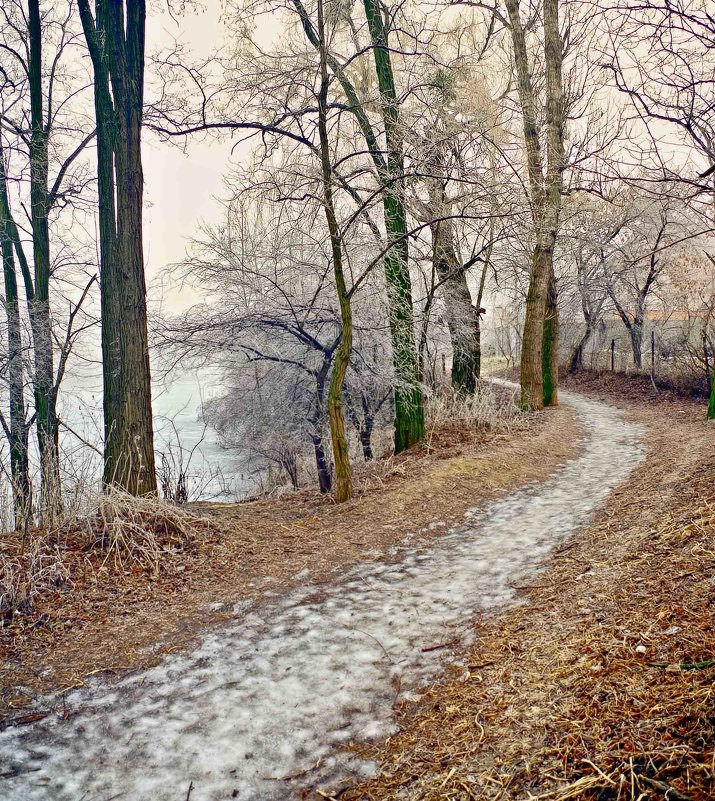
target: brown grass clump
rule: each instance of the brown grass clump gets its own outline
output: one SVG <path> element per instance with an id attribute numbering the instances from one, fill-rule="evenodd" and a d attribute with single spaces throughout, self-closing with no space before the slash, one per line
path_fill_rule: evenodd
<path id="1" fill-rule="evenodd" d="M 88 517 L 69 521 L 53 531 L 34 530 L 25 536 L 19 533 L 5 535 L 0 546 L 0 619 L 6 624 L 35 625 L 43 602 L 70 591 L 77 581 L 95 583 L 99 574 L 121 575 L 140 572 L 155 578 L 161 573 L 181 569 L 179 556 L 190 553 L 201 542 L 205 540 L 209 529 L 216 531 L 216 523 L 157 498 L 137 498 L 112 488 L 97 498 L 97 513 Z"/>
<path id="2" fill-rule="evenodd" d="M 480 383 L 473 395 L 461 396 L 450 389 L 436 393 L 427 399 L 426 410 L 428 433 L 428 440 L 433 432 L 457 428 L 464 430 L 504 433 L 519 429 L 525 425 L 525 416 L 518 406 L 516 390 L 489 383 Z"/>
<path id="3" fill-rule="evenodd" d="M 171 503 L 155 498 L 135 498 L 115 488 L 100 496 L 97 515 L 81 523 L 74 529 L 78 533 L 83 533 L 90 548 L 99 548 L 103 556 L 101 567 L 111 564 L 115 570 L 140 569 L 149 571 L 155 576 L 162 570 L 170 569 L 173 556 L 191 549 L 198 542 L 203 540 L 212 522 Z"/>
<path id="4" fill-rule="evenodd" d="M 648 458 L 586 532 L 560 548 L 548 569 L 522 590 L 529 603 L 501 616 L 476 621 L 477 645 L 415 704 L 405 703 L 395 710 L 402 731 L 383 744 L 359 749 L 365 757 L 379 761 L 381 774 L 340 794 L 341 801 L 462 801 L 468 799 L 541 799 L 551 801 L 704 801 L 715 797 L 715 633 L 713 622 L 715 550 L 715 465 L 710 430 L 699 406 L 674 402 L 664 405 L 649 402 L 629 405 L 636 418 L 648 425 Z"/>
<path id="5" fill-rule="evenodd" d="M 33 612 L 39 599 L 57 590 L 70 582 L 70 571 L 62 558 L 61 552 L 49 542 L 47 536 L 34 536 L 23 548 L 20 539 L 11 543 L 4 543 L 0 553 L 0 622 L 10 621 L 18 614 L 28 616 Z"/>

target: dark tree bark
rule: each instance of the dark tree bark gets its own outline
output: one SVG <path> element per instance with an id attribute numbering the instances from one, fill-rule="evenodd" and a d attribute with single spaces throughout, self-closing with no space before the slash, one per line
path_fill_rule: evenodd
<path id="1" fill-rule="evenodd" d="M 34 288 L 32 299 L 28 298 L 34 349 L 34 387 L 38 446 L 40 455 L 41 481 L 40 515 L 43 523 L 50 526 L 55 523 L 61 508 L 61 494 L 59 464 L 59 429 L 56 411 L 52 327 L 49 296 L 50 264 L 50 246 L 48 216 L 51 204 L 48 186 L 48 145 L 49 121 L 45 123 L 42 72 L 42 25 L 38 0 L 28 0 L 28 71 L 31 114 L 30 161 L 31 219 L 33 244 Z"/>
<path id="2" fill-rule="evenodd" d="M 547 294 L 547 298 L 544 321 L 543 348 L 542 352 L 543 356 L 542 372 L 543 376 L 543 401 L 545 406 L 555 406 L 558 402 L 558 337 L 559 325 L 556 286 L 552 266 Z"/>
<path id="3" fill-rule="evenodd" d="M 24 395 L 24 371 L 22 357 L 22 341 L 14 246 L 14 222 L 10 215 L 2 149 L 0 143 L 0 249 L 2 260 L 5 294 L 5 306 L 7 321 L 8 375 L 10 410 L 9 425 L 3 418 L 2 423 L 8 441 L 10 453 L 15 529 L 21 529 L 29 523 L 32 503 L 30 485 L 28 443 L 29 426 L 26 421 Z"/>
<path id="4" fill-rule="evenodd" d="M 451 381 L 455 391 L 461 394 L 474 394 L 480 371 L 480 330 L 479 311 L 473 304 L 464 269 L 455 247 L 451 220 L 440 220 L 432 225 L 433 257 L 435 270 L 440 282 L 445 304 L 445 312 L 453 353 Z"/>
<path id="5" fill-rule="evenodd" d="M 326 455 L 322 437 L 317 434 L 312 434 L 312 439 L 316 464 L 319 488 L 321 493 L 327 493 L 331 491 L 332 487 L 332 474 L 329 462 Z"/>
<path id="6" fill-rule="evenodd" d="M 369 399 L 364 392 L 360 392 L 360 403 L 362 410 L 362 418 L 358 413 L 348 394 L 345 395 L 345 405 L 348 416 L 357 434 L 362 448 L 363 456 L 365 462 L 371 461 L 374 457 L 372 446 L 372 437 L 376 417 L 383 404 L 391 395 L 386 395 L 379 401 L 375 407 L 371 407 Z"/>
<path id="7" fill-rule="evenodd" d="M 429 154 L 427 160 L 427 173 L 432 176 L 427 182 L 429 203 L 423 205 L 431 220 L 433 272 L 438 278 L 445 305 L 445 313 L 453 352 L 451 379 L 453 387 L 458 394 L 474 394 L 479 376 L 481 360 L 479 302 L 475 306 L 467 283 L 466 270 L 458 253 L 455 242 L 453 221 L 449 218 L 452 213 L 452 205 L 446 191 L 444 143 L 446 138 L 440 128 L 436 133 L 434 141 L 429 142 Z M 424 329 L 420 351 L 427 333 Z"/>
<path id="8" fill-rule="evenodd" d="M 314 451 L 320 493 L 329 493 L 332 488 L 332 472 L 330 463 L 325 451 L 323 439 L 325 408 L 325 387 L 333 356 L 334 348 L 328 348 L 323 351 L 323 361 L 320 369 L 315 372 L 316 386 L 315 406 L 309 420 L 312 427 L 311 439 Z"/>
<path id="9" fill-rule="evenodd" d="M 143 175 L 141 157 L 141 133 L 143 108 L 145 25 L 145 0 L 96 0 L 94 17 L 86 0 L 78 0 L 81 20 L 93 66 L 97 138 L 104 401 L 104 483 L 117 485 L 133 495 L 156 494 L 156 484 L 147 323 L 146 293 L 142 235 Z"/>

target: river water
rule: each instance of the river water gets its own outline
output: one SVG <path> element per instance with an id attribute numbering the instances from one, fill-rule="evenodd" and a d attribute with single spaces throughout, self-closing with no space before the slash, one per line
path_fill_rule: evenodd
<path id="1" fill-rule="evenodd" d="M 160 476 L 163 459 L 169 464 L 175 477 L 180 463 L 185 466 L 190 500 L 239 500 L 255 493 L 259 473 L 248 461 L 246 455 L 222 447 L 216 432 L 200 420 L 201 403 L 223 392 L 219 376 L 209 370 L 199 372 L 180 372 L 171 379 L 154 382 L 152 403 L 154 412 L 155 448 Z M 59 415 L 80 437 L 102 450 L 102 401 L 101 378 L 96 369 L 88 368 L 67 376 L 60 395 Z M 83 473 L 101 476 L 101 459 L 70 432 L 63 429 L 61 445 L 68 467 L 75 468 L 82 463 Z"/>

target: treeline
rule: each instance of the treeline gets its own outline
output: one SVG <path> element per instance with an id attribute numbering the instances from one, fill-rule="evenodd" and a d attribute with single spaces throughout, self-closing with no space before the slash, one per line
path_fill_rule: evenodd
<path id="1" fill-rule="evenodd" d="M 193 57 L 183 29 L 197 12 L 190 3 L 168 11 L 181 32 L 175 44 L 145 42 L 146 6 L 138 0 L 52 3 L 9 1 L 2 10 L 0 227 L 5 280 L 9 414 L 2 421 L 9 444 L 17 521 L 33 512 L 50 523 L 61 510 L 57 395 L 78 335 L 93 323 L 94 269 L 98 270 L 104 391 L 104 482 L 137 494 L 156 493 L 142 231 L 142 134 L 189 148 L 196 137 L 213 137 L 247 155 L 227 170 L 225 219 L 204 227 L 172 274 L 203 294 L 202 302 L 182 315 L 156 320 L 156 346 L 169 365 L 211 364 L 226 376 L 226 393 L 206 404 L 204 414 L 228 443 L 272 460 L 297 484 L 301 455 L 309 447 L 319 487 L 342 501 L 353 496 L 351 460 L 373 457 L 375 436 L 389 427 L 395 453 L 425 437 L 425 398 L 439 379 L 441 355 L 449 353 L 454 395 L 466 399 L 478 389 L 485 318 L 508 313 L 518 331 L 522 406 L 534 410 L 558 403 L 558 364 L 580 365 L 584 349 L 606 313 L 617 313 L 626 328 L 638 363 L 649 299 L 691 272 L 704 308 L 715 295 L 709 276 L 713 226 L 715 24 L 700 4 L 515 0 L 435 6 L 418 3 L 232 0 L 213 9 L 225 43 L 207 58 Z M 575 307 L 583 314 L 582 330 L 570 353 L 560 353 L 560 318 Z M 41 461 L 41 499 L 31 502 L 28 439 L 34 427 Z"/>

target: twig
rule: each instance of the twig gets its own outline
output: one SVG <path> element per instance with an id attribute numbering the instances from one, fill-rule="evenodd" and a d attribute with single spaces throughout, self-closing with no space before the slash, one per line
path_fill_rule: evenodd
<path id="1" fill-rule="evenodd" d="M 193 781 L 190 781 L 189 786 L 187 792 L 185 801 L 190 801 L 190 797 L 192 792 L 194 788 Z"/>
<path id="2" fill-rule="evenodd" d="M 667 783 L 642 775 L 638 775 L 636 780 L 642 781 L 653 788 L 658 790 L 665 794 L 666 801 L 693 801 L 692 797 L 682 793 Z"/>
<path id="3" fill-rule="evenodd" d="M 455 639 L 450 641 L 427 647 L 422 648 L 420 651 L 424 653 L 431 652 L 450 647 L 458 643 L 460 640 Z"/>
<path id="4" fill-rule="evenodd" d="M 355 627 L 354 630 L 367 636 L 377 643 L 382 650 L 391 665 L 394 665 L 394 661 L 385 647 L 377 638 L 368 632 L 361 629 Z"/>

